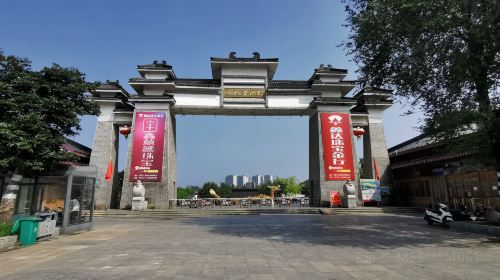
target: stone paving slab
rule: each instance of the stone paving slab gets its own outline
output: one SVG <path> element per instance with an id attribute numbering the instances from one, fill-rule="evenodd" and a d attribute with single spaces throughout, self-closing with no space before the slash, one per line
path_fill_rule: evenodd
<path id="1" fill-rule="evenodd" d="M 0 253 L 0 279 L 234 279 L 454 279 L 500 279 L 500 244 L 498 239 L 474 234 L 454 232 L 438 226 L 429 226 L 419 217 L 386 214 L 374 215 L 344 215 L 340 216 L 294 215 L 226 216 L 169 220 L 96 218 L 94 230 L 63 236 L 22 249 Z"/>

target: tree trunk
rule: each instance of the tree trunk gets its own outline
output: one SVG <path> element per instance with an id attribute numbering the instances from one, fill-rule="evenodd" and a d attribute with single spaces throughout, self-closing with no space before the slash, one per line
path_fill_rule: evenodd
<path id="1" fill-rule="evenodd" d="M 492 127 L 490 130 L 490 140 L 492 143 L 492 152 L 496 162 L 496 167 L 497 173 L 500 173 L 500 110 L 495 110 L 493 114 L 494 120 L 492 120 Z"/>
<path id="2" fill-rule="evenodd" d="M 6 188 L 6 192 L 2 197 L 0 203 L 0 223 L 9 222 L 11 221 L 14 215 L 17 196 L 20 187 L 19 185 L 23 178 L 23 176 L 19 174 L 16 169 L 12 175 Z"/>
<path id="3" fill-rule="evenodd" d="M 480 128 L 486 130 L 491 154 L 496 163 L 496 168 L 497 172 L 500 172 L 500 133 L 498 132 L 500 128 L 500 122 L 498 119 L 500 116 L 500 111 L 493 109 L 489 91 L 490 85 L 488 78 L 488 67 L 494 60 L 494 53 L 484 53 L 486 48 L 483 42 L 487 41 L 483 38 L 472 38 L 469 43 L 469 60 L 472 72 L 472 77 L 475 87 L 476 93 L 475 100 L 477 101 L 479 108 L 479 124 Z"/>

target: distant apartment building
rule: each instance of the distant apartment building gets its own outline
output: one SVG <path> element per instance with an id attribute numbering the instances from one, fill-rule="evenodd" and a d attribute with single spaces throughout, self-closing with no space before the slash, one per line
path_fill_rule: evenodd
<path id="1" fill-rule="evenodd" d="M 243 175 L 239 175 L 241 176 L 237 176 L 237 187 L 241 188 L 246 187 L 248 182 L 250 182 L 250 180 L 249 176 Z"/>
<path id="2" fill-rule="evenodd" d="M 264 183 L 273 183 L 275 180 L 275 176 L 273 175 L 264 175 Z"/>
<path id="3" fill-rule="evenodd" d="M 234 187 L 238 185 L 237 177 L 239 176 L 233 175 L 227 175 L 225 179 L 225 183 Z"/>
<path id="4" fill-rule="evenodd" d="M 257 188 L 259 186 L 264 183 L 264 176 L 260 175 L 256 175 L 252 176 L 252 178 L 253 188 Z"/>
<path id="5" fill-rule="evenodd" d="M 254 182 L 250 181 L 251 182 L 247 182 L 244 187 L 246 189 L 254 189 L 256 188 L 256 184 L 255 186 Z"/>
<path id="6" fill-rule="evenodd" d="M 225 178 L 225 183 L 232 186 L 235 188 L 256 189 L 261 185 L 265 183 L 272 183 L 276 180 L 274 175 L 255 175 L 251 177 L 244 175 L 238 175 L 240 176 L 232 175 L 227 175 Z"/>

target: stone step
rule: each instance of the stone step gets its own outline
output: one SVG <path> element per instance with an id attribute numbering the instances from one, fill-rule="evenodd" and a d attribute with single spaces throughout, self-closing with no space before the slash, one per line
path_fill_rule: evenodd
<path id="1" fill-rule="evenodd" d="M 320 209 L 316 210 L 210 210 L 206 210 L 176 211 L 152 211 L 134 212 L 128 211 L 120 212 L 115 212 L 95 211 L 94 214 L 95 216 L 100 215 L 111 215 L 118 216 L 123 215 L 127 216 L 132 215 L 149 215 L 151 216 L 166 215 L 191 214 L 189 215 L 198 214 L 226 215 L 231 214 L 260 214 L 264 213 L 275 214 L 318 214 Z"/>
<path id="2" fill-rule="evenodd" d="M 224 215 L 251 215 L 274 214 L 318 214 L 322 213 L 321 208 L 236 208 L 203 208 L 199 209 L 181 208 L 175 209 L 149 210 L 139 212 L 124 210 L 117 210 L 113 209 L 107 210 L 98 210 L 94 211 L 94 217 L 112 217 L 135 218 L 170 218 L 193 217 L 204 217 Z M 359 207 L 357 208 L 322 208 L 324 209 L 323 213 L 328 212 L 332 214 L 369 213 L 377 214 L 384 213 L 419 214 L 423 212 L 423 208 L 411 207 Z"/>

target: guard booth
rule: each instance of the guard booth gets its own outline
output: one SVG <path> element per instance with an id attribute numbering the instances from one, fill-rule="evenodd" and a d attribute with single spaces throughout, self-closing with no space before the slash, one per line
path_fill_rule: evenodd
<path id="1" fill-rule="evenodd" d="M 82 167 L 70 168 L 66 174 L 67 184 L 64 209 L 69 209 L 63 213 L 62 233 L 67 233 L 93 227 L 92 226 L 93 214 L 95 199 L 95 192 L 97 173 L 97 167 L 84 166 L 86 167 Z"/>
<path id="2" fill-rule="evenodd" d="M 34 186 L 32 201 L 31 213 L 24 213 L 34 215 L 44 219 L 46 216 L 57 220 L 56 224 L 60 229 L 63 234 L 85 229 L 92 227 L 93 213 L 95 202 L 95 193 L 97 173 L 97 168 L 94 166 L 70 166 L 63 176 L 44 176 L 36 178 Z M 18 205 L 25 204 L 20 201 Z"/>

